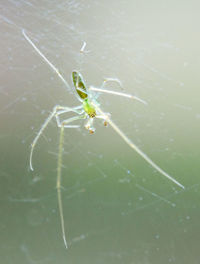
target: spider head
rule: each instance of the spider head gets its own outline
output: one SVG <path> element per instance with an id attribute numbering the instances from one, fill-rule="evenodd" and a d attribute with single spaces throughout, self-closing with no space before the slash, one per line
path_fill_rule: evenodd
<path id="1" fill-rule="evenodd" d="M 83 100 L 85 100 L 88 96 L 87 89 L 83 78 L 80 72 L 79 72 L 75 70 L 72 73 L 72 80 L 77 93 L 78 93 L 79 97 Z"/>

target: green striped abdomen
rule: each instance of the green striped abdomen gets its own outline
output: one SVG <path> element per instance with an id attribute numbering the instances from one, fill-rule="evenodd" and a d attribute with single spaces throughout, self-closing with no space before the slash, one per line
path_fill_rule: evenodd
<path id="1" fill-rule="evenodd" d="M 88 96 L 87 92 L 88 92 L 83 78 L 81 74 L 77 71 L 73 71 L 72 74 L 72 80 L 77 93 L 78 93 L 79 97 L 83 100 L 87 98 Z"/>

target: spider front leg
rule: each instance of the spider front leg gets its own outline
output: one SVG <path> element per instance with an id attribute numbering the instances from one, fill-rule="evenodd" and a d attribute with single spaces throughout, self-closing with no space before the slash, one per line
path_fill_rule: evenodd
<path id="1" fill-rule="evenodd" d="M 82 112 L 82 111 L 78 113 L 80 114 L 82 115 L 72 117 L 62 121 L 61 123 L 59 116 L 59 115 L 65 113 L 65 112 L 66 111 L 62 110 L 58 112 L 57 111 L 56 118 L 57 124 L 60 129 L 59 149 L 58 153 L 57 168 L 57 181 L 56 185 L 58 200 L 59 213 L 60 217 L 62 234 L 64 243 L 66 248 L 68 248 L 67 242 L 66 235 L 64 220 L 63 207 L 62 203 L 61 188 L 61 179 L 62 161 L 63 153 L 64 135 L 64 129 L 71 127 L 69 128 L 80 127 L 76 125 L 73 126 L 68 124 L 70 123 L 77 120 L 83 119 L 87 118 L 85 114 L 81 114 Z"/>
<path id="2" fill-rule="evenodd" d="M 128 146 L 134 150 L 148 163 L 161 174 L 180 187 L 184 189 L 185 187 L 170 175 L 162 169 L 154 162 L 136 145 L 128 138 L 125 134 L 111 119 L 112 118 L 107 117 L 107 120 L 110 125 L 119 136 L 125 141 Z M 92 104 L 103 117 L 105 114 L 98 105 L 93 100 Z"/>
<path id="3" fill-rule="evenodd" d="M 38 132 L 31 145 L 30 157 L 29 161 L 30 165 L 30 169 L 33 170 L 32 161 L 33 152 L 36 144 L 38 140 L 42 134 L 44 130 L 52 119 L 56 114 L 60 115 L 58 114 L 69 112 L 71 111 L 76 113 L 79 114 L 80 114 L 80 109 L 82 109 L 82 106 L 74 107 L 75 108 L 66 107 L 58 105 L 56 105 L 53 109 L 53 110 L 45 121 L 42 126 Z"/>

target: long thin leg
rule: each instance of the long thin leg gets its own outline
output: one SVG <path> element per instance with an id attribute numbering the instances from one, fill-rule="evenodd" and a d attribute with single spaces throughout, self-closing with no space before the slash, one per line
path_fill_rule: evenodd
<path id="1" fill-rule="evenodd" d="M 184 189 L 185 187 L 175 179 L 163 170 L 156 164 L 142 151 L 125 135 L 111 119 L 107 115 L 107 121 L 110 125 L 121 138 L 133 149 L 144 159 L 154 168 L 164 176 L 179 186 Z M 104 112 L 102 111 L 98 105 L 94 102 L 93 103 L 94 107 L 97 109 L 100 114 L 105 116 Z"/>
<path id="2" fill-rule="evenodd" d="M 35 50 L 43 59 L 50 67 L 58 76 L 68 89 L 69 92 L 71 92 L 71 89 L 69 84 L 68 83 L 60 73 L 58 69 L 49 61 L 46 57 L 38 48 L 27 35 L 25 32 L 24 28 L 22 31 L 22 33 L 25 38 L 32 46 Z"/>
<path id="3" fill-rule="evenodd" d="M 37 142 L 44 130 L 52 119 L 57 113 L 58 112 L 59 115 L 59 112 L 57 111 L 62 111 L 61 113 L 70 112 L 68 111 L 77 112 L 75 113 L 79 114 L 79 109 L 80 107 L 81 106 L 72 108 L 64 107 L 58 105 L 54 107 L 52 112 L 51 112 L 49 116 L 44 123 L 37 134 L 31 145 L 30 160 L 30 169 L 33 170 L 32 162 L 32 158 L 34 149 Z"/>
<path id="4" fill-rule="evenodd" d="M 56 184 L 58 200 L 59 214 L 60 214 L 61 226 L 62 234 L 64 242 L 66 248 L 68 248 L 67 244 L 65 228 L 63 212 L 62 198 L 61 195 L 61 178 L 62 160 L 63 149 L 64 137 L 64 126 L 61 126 L 60 131 L 59 149 L 58 155 L 57 168 L 57 184 Z"/>
<path id="5" fill-rule="evenodd" d="M 62 234 L 64 242 L 66 248 L 68 248 L 67 243 L 65 227 L 64 220 L 63 207 L 62 203 L 61 188 L 61 179 L 62 161 L 63 152 L 64 134 L 64 128 L 69 126 L 66 125 L 78 119 L 85 119 L 86 117 L 85 115 L 81 115 L 79 116 L 75 116 L 71 118 L 65 120 L 61 122 L 60 121 L 58 118 L 57 121 L 58 127 L 60 127 L 60 131 L 59 148 L 58 154 L 57 169 L 57 184 L 56 184 L 58 200 L 59 212 L 61 222 L 61 226 Z"/>
<path id="6" fill-rule="evenodd" d="M 136 100 L 144 104 L 147 104 L 147 102 L 142 99 L 141 99 L 138 97 L 133 95 L 120 92 L 110 90 L 106 90 L 104 89 L 98 88 L 91 86 L 90 85 L 89 90 L 100 92 L 111 94 L 120 96 L 129 98 L 135 100 Z"/>

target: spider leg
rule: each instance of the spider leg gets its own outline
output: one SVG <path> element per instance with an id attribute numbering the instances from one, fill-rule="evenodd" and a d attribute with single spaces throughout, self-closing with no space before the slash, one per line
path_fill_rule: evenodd
<path id="1" fill-rule="evenodd" d="M 122 89 L 123 89 L 123 88 L 122 84 L 120 80 L 116 78 L 105 78 L 105 79 L 102 84 L 100 88 L 92 87 L 94 86 L 89 87 L 89 91 L 90 90 L 98 92 L 106 93 L 116 95 L 123 97 L 126 97 L 130 99 L 136 100 L 144 104 L 147 104 L 147 102 L 140 98 L 134 95 L 129 94 L 121 92 L 119 92 L 111 90 L 104 89 L 106 84 L 109 82 L 117 82 Z"/>
<path id="2" fill-rule="evenodd" d="M 63 212 L 62 198 L 61 193 L 61 177 L 62 159 L 63 148 L 64 136 L 64 126 L 61 126 L 60 132 L 59 147 L 58 158 L 57 163 L 57 181 L 56 185 L 58 201 L 59 212 L 60 216 L 61 226 L 62 234 L 64 243 L 66 248 L 68 248 L 66 239 L 65 228 Z"/>
<path id="3" fill-rule="evenodd" d="M 59 114 L 54 115 L 56 116 L 56 119 L 58 127 L 71 128 L 77 128 L 80 126 L 78 125 L 68 125 L 68 123 L 70 123 L 74 121 L 82 119 L 86 119 L 86 114 L 83 114 L 79 116 L 75 116 L 64 120 L 62 121 L 60 121 Z"/>
<path id="4" fill-rule="evenodd" d="M 53 110 L 45 121 L 42 126 L 38 132 L 31 145 L 30 160 L 30 169 L 33 170 L 32 162 L 32 158 L 34 149 L 37 142 L 44 130 L 52 119 L 56 114 L 60 115 L 58 114 L 69 112 L 71 111 L 76 113 L 79 114 L 79 108 L 82 108 L 80 106 L 72 108 L 59 106 L 60 105 L 56 105 L 53 109 Z"/>
<path id="5" fill-rule="evenodd" d="M 95 117 L 99 119 L 103 119 L 104 123 L 104 126 L 107 126 L 108 125 L 108 121 L 107 120 L 109 116 L 110 118 L 110 113 L 104 113 L 104 115 L 96 115 Z"/>
<path id="6" fill-rule="evenodd" d="M 104 88 L 107 83 L 110 82 L 115 82 L 119 85 L 122 90 L 123 88 L 123 86 L 121 82 L 118 78 L 105 78 L 101 86 L 101 88 Z"/>
<path id="7" fill-rule="evenodd" d="M 95 128 L 93 126 L 94 118 L 89 118 L 88 122 L 85 124 L 85 128 L 91 133 L 89 134 L 93 134 L 95 132 Z"/>
<path id="8" fill-rule="evenodd" d="M 147 102 L 140 98 L 136 96 L 129 94 L 115 91 L 102 89 L 103 88 L 98 88 L 91 86 L 90 85 L 89 90 L 90 90 L 104 93 L 116 95 L 123 97 L 126 97 L 130 99 L 136 100 L 142 103 L 147 105 Z"/>
<path id="9" fill-rule="evenodd" d="M 61 75 L 59 71 L 46 57 L 39 49 L 26 34 L 24 29 L 22 29 L 22 33 L 25 38 L 31 45 L 35 50 L 43 59 L 50 67 L 57 75 L 65 85 L 67 87 L 69 92 L 71 92 L 71 90 L 70 86 L 63 76 Z"/>
<path id="10" fill-rule="evenodd" d="M 59 128 L 60 126 L 60 132 L 59 147 L 57 165 L 57 181 L 56 185 L 58 200 L 59 213 L 60 217 L 62 234 L 64 243 L 66 248 L 68 248 L 67 242 L 66 235 L 64 220 L 63 207 L 62 203 L 61 188 L 61 176 L 62 162 L 63 152 L 64 134 L 64 129 L 65 127 L 69 127 L 67 124 L 76 120 L 83 119 L 87 118 L 86 117 L 86 115 L 83 115 L 79 116 L 75 116 L 71 118 L 65 120 L 61 122 L 60 121 L 58 117 L 56 118 L 58 126 Z"/>
<path id="11" fill-rule="evenodd" d="M 163 170 L 156 164 L 141 150 L 129 139 L 111 119 L 107 116 L 107 121 L 110 125 L 115 131 L 128 145 L 130 147 L 136 151 L 141 157 L 155 169 L 159 172 L 164 176 L 173 182 L 180 187 L 184 189 L 185 187 L 175 179 Z M 105 115 L 103 111 L 100 108 L 94 101 L 93 104 L 95 108 L 96 108 L 101 115 Z"/>

